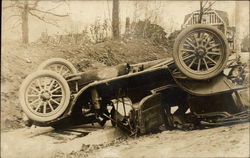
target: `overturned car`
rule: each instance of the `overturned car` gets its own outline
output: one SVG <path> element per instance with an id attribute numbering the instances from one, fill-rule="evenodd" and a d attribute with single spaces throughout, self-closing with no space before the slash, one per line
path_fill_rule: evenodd
<path id="1" fill-rule="evenodd" d="M 243 121 L 249 121 L 248 112 L 244 106 L 250 102 L 243 103 L 239 91 L 248 87 L 243 84 L 238 84 L 235 82 L 239 78 L 243 80 L 242 75 L 235 75 L 241 65 L 236 64 L 237 60 L 228 60 L 230 53 L 227 40 L 221 31 L 212 26 L 197 24 L 186 28 L 179 34 L 174 44 L 173 59 L 163 59 L 131 65 L 126 63 L 104 69 L 82 72 L 77 72 L 76 68 L 69 62 L 63 59 L 57 58 L 50 59 L 40 64 L 38 70 L 26 77 L 21 86 L 19 96 L 21 105 L 24 112 L 32 123 L 39 126 L 51 126 L 57 128 L 68 126 L 98 122 L 100 125 L 104 125 L 107 120 L 111 120 L 112 124 L 121 128 L 127 131 L 131 134 L 144 134 L 158 129 L 162 125 L 169 129 L 176 128 L 184 128 L 193 129 L 197 125 L 216 125 L 233 122 L 237 119 Z M 179 108 L 173 113 L 170 108 L 175 106 Z M 229 69 L 229 73 L 223 73 L 224 69 Z M 190 107 L 190 113 L 186 113 Z"/>

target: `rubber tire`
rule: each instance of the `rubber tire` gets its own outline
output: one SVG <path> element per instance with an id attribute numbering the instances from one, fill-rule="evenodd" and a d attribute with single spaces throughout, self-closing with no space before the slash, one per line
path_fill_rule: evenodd
<path id="1" fill-rule="evenodd" d="M 38 71 L 33 73 L 27 76 L 23 82 L 22 83 L 19 92 L 19 98 L 21 106 L 23 110 L 29 119 L 31 119 L 31 120 L 43 123 L 46 122 L 51 121 L 61 116 L 65 111 L 69 104 L 71 95 L 70 89 L 68 84 L 66 80 L 59 74 L 53 71 L 49 70 L 40 70 Z M 50 116 L 43 117 L 35 114 L 27 107 L 26 102 L 26 98 L 25 94 L 28 87 L 31 82 L 35 79 L 39 78 L 40 77 L 51 77 L 58 81 L 62 86 L 63 90 L 64 88 L 65 93 L 64 98 L 65 96 L 64 102 L 61 106 L 59 110 L 54 114 Z"/>
<path id="2" fill-rule="evenodd" d="M 38 70 L 43 70 L 47 68 L 47 67 L 52 65 L 54 64 L 58 64 L 66 66 L 71 72 L 73 74 L 77 73 L 77 70 L 72 63 L 65 59 L 61 58 L 52 58 L 50 59 L 49 59 L 43 62 L 38 66 Z"/>
<path id="3" fill-rule="evenodd" d="M 203 24 L 194 24 L 196 25 L 192 25 L 184 29 L 177 37 L 174 43 L 173 56 L 175 63 L 179 70 L 188 77 L 189 77 L 196 80 L 204 80 L 209 79 L 217 75 L 222 72 L 225 67 L 226 66 L 229 54 L 229 47 L 227 39 L 223 33 L 218 29 L 212 26 L 207 25 Z M 218 68 L 211 72 L 207 74 L 202 75 L 198 74 L 194 74 L 187 71 L 181 64 L 179 60 L 178 54 L 178 50 L 181 40 L 191 31 L 195 30 L 198 29 L 205 29 L 209 30 L 213 32 L 220 37 L 224 45 L 226 54 L 223 61 L 222 62 Z"/>

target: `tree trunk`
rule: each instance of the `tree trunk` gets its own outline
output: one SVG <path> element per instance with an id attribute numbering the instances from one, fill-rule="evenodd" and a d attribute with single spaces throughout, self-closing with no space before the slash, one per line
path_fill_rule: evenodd
<path id="1" fill-rule="evenodd" d="M 203 9 L 204 9 L 203 6 L 203 0 L 200 0 L 200 12 L 199 19 L 198 23 L 202 23 Z"/>
<path id="2" fill-rule="evenodd" d="M 115 39 L 119 39 L 119 33 L 120 35 L 119 28 L 119 0 L 113 0 L 113 5 L 112 20 L 112 26 L 113 38 Z"/>
<path id="3" fill-rule="evenodd" d="M 128 17 L 126 19 L 125 30 L 125 34 L 127 37 L 130 33 L 130 18 Z"/>
<path id="4" fill-rule="evenodd" d="M 22 41 L 24 44 L 28 44 L 29 42 L 28 27 L 28 5 L 27 1 L 25 1 L 24 10 L 23 8 L 22 15 Z"/>
<path id="5" fill-rule="evenodd" d="M 241 50 L 240 34 L 240 11 L 241 13 L 240 8 L 240 2 L 236 1 L 235 2 L 235 20 L 236 32 L 235 37 L 236 35 L 235 40 L 235 48 L 236 54 L 238 57 Z"/>

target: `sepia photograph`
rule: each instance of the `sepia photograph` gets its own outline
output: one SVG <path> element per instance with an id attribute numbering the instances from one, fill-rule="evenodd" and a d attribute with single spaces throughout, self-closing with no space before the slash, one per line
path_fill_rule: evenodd
<path id="1" fill-rule="evenodd" d="M 1 140 L 1 158 L 132 158 L 205 157 L 250 157 L 250 111 L 249 84 L 250 24 L 249 20 L 250 12 L 250 2 L 246 0 L 2 0 L 1 17 Z"/>

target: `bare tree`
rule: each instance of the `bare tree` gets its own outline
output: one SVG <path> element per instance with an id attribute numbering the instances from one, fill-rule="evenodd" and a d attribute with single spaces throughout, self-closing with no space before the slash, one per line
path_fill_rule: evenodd
<path id="1" fill-rule="evenodd" d="M 12 9 L 16 11 L 16 14 L 14 11 L 13 14 L 9 16 L 7 20 L 8 20 L 13 17 L 17 17 L 21 20 L 22 36 L 22 42 L 25 44 L 29 43 L 29 25 L 28 27 L 29 15 L 30 15 L 46 23 L 59 27 L 56 20 L 55 19 L 51 19 L 48 17 L 64 17 L 68 16 L 68 14 L 62 15 L 63 14 L 58 14 L 54 12 L 56 8 L 57 8 L 62 5 L 63 1 L 59 1 L 57 5 L 49 9 L 45 10 L 43 10 L 39 8 L 39 3 L 43 0 L 13 0 L 8 4 L 4 6 L 3 5 L 3 9 Z"/>
<path id="2" fill-rule="evenodd" d="M 119 27 L 119 0 L 113 0 L 113 5 L 112 20 L 112 27 L 113 37 L 114 39 L 118 39 L 120 34 Z"/>
<path id="3" fill-rule="evenodd" d="M 107 19 L 103 19 L 105 20 L 103 21 L 102 22 L 100 18 L 97 18 L 94 23 L 95 24 L 90 25 L 90 27 L 91 39 L 94 43 L 98 43 L 103 42 L 107 39 L 108 35 L 109 28 L 108 24 L 108 20 Z"/>
<path id="4" fill-rule="evenodd" d="M 161 15 L 162 13 L 162 9 L 161 1 L 157 2 L 157 4 L 155 0 L 155 6 L 152 8 L 148 6 L 153 2 L 151 1 L 136 1 L 134 2 L 135 8 L 133 15 L 134 15 L 132 20 L 133 22 L 137 22 L 140 17 L 141 19 L 144 15 L 144 19 L 156 24 L 160 22 L 162 19 Z"/>
<path id="5" fill-rule="evenodd" d="M 200 10 L 199 21 L 197 22 L 202 23 L 202 18 L 204 14 L 208 11 L 209 11 L 216 1 L 212 1 L 208 0 L 204 1 L 205 0 L 200 0 Z"/>

